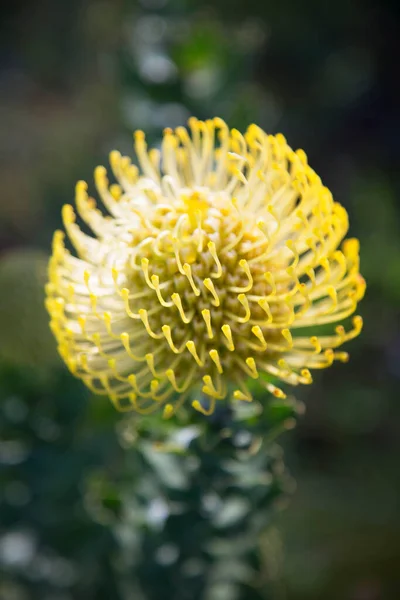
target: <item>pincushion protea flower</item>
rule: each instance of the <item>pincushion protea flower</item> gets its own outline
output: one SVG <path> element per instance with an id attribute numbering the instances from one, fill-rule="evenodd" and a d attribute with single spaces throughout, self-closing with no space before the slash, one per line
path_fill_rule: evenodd
<path id="1" fill-rule="evenodd" d="M 76 206 L 80 217 L 94 233 L 94 238 L 80 230 L 72 206 L 64 205 L 62 213 L 64 225 L 78 258 L 65 249 L 62 231 L 55 232 L 47 289 L 47 306 L 60 353 L 70 370 L 97 394 L 107 394 L 119 409 L 149 413 L 163 405 L 165 418 L 171 416 L 198 383 L 202 385 L 203 401 L 194 400 L 193 407 L 207 415 L 229 392 L 234 399 L 252 401 L 246 382 L 252 377 L 278 398 L 285 393 L 271 381 L 279 380 L 293 385 L 312 383 L 310 369 L 329 367 L 334 360 L 347 361 L 347 353 L 334 350 L 359 334 L 362 327 L 361 317 L 355 317 L 349 332 L 340 324 L 328 335 L 307 335 L 307 328 L 335 323 L 351 315 L 365 292 L 365 283 L 359 272 L 359 245 L 356 239 L 347 239 L 338 250 L 349 226 L 346 210 L 338 204 L 309 165 L 303 150 L 292 151 L 282 135 L 270 136 L 254 124 L 243 135 L 218 118 L 204 122 L 191 118 L 189 128 L 165 129 L 161 149 L 147 150 L 144 133 L 136 130 L 134 137 L 139 168 L 114 150 L 109 157 L 117 184 L 109 184 L 104 166 L 95 170 L 96 188 L 109 215 L 105 216 L 88 195 L 85 182 L 76 185 Z"/>

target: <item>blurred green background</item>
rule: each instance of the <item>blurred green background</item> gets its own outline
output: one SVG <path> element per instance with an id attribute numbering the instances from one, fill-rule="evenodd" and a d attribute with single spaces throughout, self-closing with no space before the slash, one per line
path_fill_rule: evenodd
<path id="1" fill-rule="evenodd" d="M 288 600 L 397 600 L 400 596 L 400 420 L 400 327 L 399 92 L 400 4 L 395 0 L 280 1 L 254 0 L 16 0 L 1 9 L 0 179 L 2 186 L 0 210 L 0 600 L 65 600 L 138 599 L 140 595 L 123 591 L 123 567 L 114 560 L 119 541 L 107 512 L 96 508 L 92 493 L 100 473 L 117 471 L 122 480 L 128 467 L 114 429 L 121 419 L 105 399 L 94 399 L 62 367 L 47 327 L 42 290 L 53 229 L 60 226 L 61 204 L 71 201 L 76 179 L 89 180 L 96 164 L 105 164 L 112 147 L 131 154 L 131 130 L 141 127 L 156 144 L 163 127 L 182 125 L 191 114 L 204 118 L 220 115 L 232 126 L 244 128 L 253 121 L 272 133 L 282 131 L 292 146 L 305 148 L 311 164 L 350 213 L 351 233 L 361 239 L 361 269 L 369 288 L 360 310 L 366 325 L 361 337 L 348 346 L 352 361 L 317 375 L 315 385 L 295 393 L 308 407 L 297 428 L 282 437 L 288 467 L 298 486 L 290 504 L 276 519 L 283 561 L 279 568 L 280 596 Z M 109 512 L 118 513 L 110 495 Z"/>

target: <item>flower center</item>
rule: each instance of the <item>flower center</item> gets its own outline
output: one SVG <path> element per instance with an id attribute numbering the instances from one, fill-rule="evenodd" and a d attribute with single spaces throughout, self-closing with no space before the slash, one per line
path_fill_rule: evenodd
<path id="1" fill-rule="evenodd" d="M 185 194 L 167 207 L 157 205 L 150 208 L 148 217 L 143 220 L 144 227 L 133 245 L 133 255 L 130 259 L 131 266 L 130 291 L 137 301 L 132 301 L 130 307 L 133 312 L 138 312 L 148 334 L 154 341 L 153 354 L 162 353 L 164 364 L 169 365 L 176 379 L 194 368 L 201 374 L 211 374 L 210 390 L 214 390 L 214 396 L 223 394 L 223 381 L 232 378 L 238 367 L 254 377 L 258 376 L 252 355 L 258 351 L 266 355 L 265 335 L 269 339 L 281 335 L 280 329 L 268 331 L 268 324 L 272 319 L 271 309 L 260 305 L 257 301 L 271 293 L 271 286 L 265 276 L 268 271 L 267 264 L 268 240 L 251 212 L 239 211 L 234 200 L 219 193 L 203 189 Z M 165 360 L 166 353 L 171 359 Z"/>

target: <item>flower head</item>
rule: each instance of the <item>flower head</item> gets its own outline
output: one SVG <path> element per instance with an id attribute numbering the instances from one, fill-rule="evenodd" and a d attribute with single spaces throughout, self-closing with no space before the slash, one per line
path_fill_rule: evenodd
<path id="1" fill-rule="evenodd" d="M 114 150 L 109 157 L 116 182 L 110 186 L 104 166 L 95 170 L 96 187 L 108 214 L 104 215 L 88 195 L 85 182 L 76 185 L 76 207 L 81 220 L 93 231 L 94 237 L 80 230 L 72 205 L 63 206 L 63 223 L 78 257 L 66 250 L 62 231 L 55 232 L 47 289 L 47 306 L 60 353 L 70 370 L 96 393 L 108 395 L 120 410 L 133 408 L 144 414 L 163 406 L 165 417 L 171 416 L 196 384 L 200 383 L 207 402 L 194 401 L 192 406 L 206 414 L 212 413 L 216 401 L 226 398 L 230 384 L 234 400 L 252 400 L 246 383 L 249 378 L 257 379 L 273 395 L 283 398 L 284 392 L 270 381 L 279 380 L 293 385 L 312 383 L 310 369 L 327 368 L 334 360 L 347 361 L 348 354 L 335 349 L 360 333 L 362 326 L 361 317 L 354 317 L 352 329 L 332 325 L 352 314 L 365 291 L 365 283 L 359 272 L 359 243 L 353 238 L 341 243 L 348 229 L 347 211 L 338 204 L 309 165 L 303 150 L 293 151 L 282 135 L 270 136 L 254 124 L 243 135 L 217 118 L 204 122 L 191 118 L 189 128 L 165 129 L 161 149 L 147 149 L 144 133 L 136 130 L 134 137 L 139 168 Z M 306 332 L 309 327 L 332 324 L 330 333 L 317 336 Z"/>

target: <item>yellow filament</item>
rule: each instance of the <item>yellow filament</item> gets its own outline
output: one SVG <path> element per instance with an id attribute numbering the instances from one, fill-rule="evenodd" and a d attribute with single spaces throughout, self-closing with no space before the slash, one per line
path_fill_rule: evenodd
<path id="1" fill-rule="evenodd" d="M 292 373 L 291 369 L 290 368 L 286 361 L 283 359 L 279 359 L 277 362 L 278 366 L 281 371 L 280 375 L 283 379 L 290 376 Z"/>
<path id="2" fill-rule="evenodd" d="M 126 378 L 131 385 L 137 394 L 144 398 L 148 398 L 155 399 L 155 395 L 159 386 L 159 381 L 155 379 L 151 380 L 150 385 L 150 390 L 146 392 L 140 389 L 137 382 L 137 375 L 131 374 Z"/>
<path id="3" fill-rule="evenodd" d="M 129 317 L 133 319 L 141 319 L 140 314 L 133 313 L 130 308 L 129 301 L 129 291 L 126 287 L 121 290 L 121 295 L 124 301 L 125 310 Z"/>
<path id="4" fill-rule="evenodd" d="M 204 363 L 200 358 L 197 352 L 194 341 L 190 340 L 186 342 L 186 346 L 189 351 L 195 360 L 199 367 L 203 367 Z"/>
<path id="5" fill-rule="evenodd" d="M 291 333 L 289 329 L 283 329 L 281 333 L 282 333 L 282 335 L 285 339 L 286 340 L 288 345 L 288 349 L 291 349 L 293 346 L 293 341 Z"/>
<path id="6" fill-rule="evenodd" d="M 173 303 L 177 308 L 179 312 L 181 318 L 184 323 L 187 324 L 191 322 L 191 318 L 187 317 L 183 309 L 182 302 L 180 295 L 177 293 L 172 293 L 171 298 Z"/>
<path id="7" fill-rule="evenodd" d="M 152 282 L 150 278 L 149 271 L 149 261 L 147 258 L 143 257 L 141 260 L 141 266 L 144 274 L 145 280 L 150 289 L 155 290 L 154 284 Z"/>
<path id="8" fill-rule="evenodd" d="M 140 362 L 145 360 L 142 356 L 138 356 L 133 353 L 130 346 L 130 337 L 128 332 L 123 332 L 120 337 L 120 338 L 125 350 L 130 358 L 132 358 L 132 360 Z"/>
<path id="9" fill-rule="evenodd" d="M 310 339 L 311 344 L 315 347 L 315 353 L 318 354 L 320 353 L 322 348 L 317 336 L 314 336 L 310 337 Z"/>
<path id="10" fill-rule="evenodd" d="M 291 251 L 294 257 L 294 259 L 290 267 L 294 269 L 296 268 L 299 262 L 299 255 L 293 240 L 288 240 L 286 243 L 286 247 Z"/>
<path id="11" fill-rule="evenodd" d="M 202 309 L 201 313 L 205 322 L 208 336 L 211 340 L 214 337 L 212 328 L 211 323 L 211 314 L 209 309 Z"/>
<path id="12" fill-rule="evenodd" d="M 154 353 L 147 353 L 144 357 L 151 372 L 153 376 L 153 377 L 157 378 L 161 377 L 162 374 L 156 371 L 155 366 Z"/>
<path id="13" fill-rule="evenodd" d="M 166 404 L 163 411 L 163 418 L 166 419 L 170 419 L 173 415 L 175 411 L 174 412 L 174 408 L 172 404 Z"/>
<path id="14" fill-rule="evenodd" d="M 207 246 L 212 257 L 217 267 L 217 271 L 210 274 L 212 278 L 220 278 L 222 275 L 222 266 L 217 254 L 216 247 L 215 243 L 211 241 L 209 242 L 208 242 Z"/>
<path id="15" fill-rule="evenodd" d="M 62 216 L 63 222 L 66 227 L 71 224 L 75 223 L 75 214 L 72 206 L 68 204 L 65 204 L 62 208 Z"/>
<path id="16" fill-rule="evenodd" d="M 82 334 L 85 335 L 86 335 L 86 325 L 87 319 L 85 316 L 81 315 L 80 315 L 77 320 L 81 328 Z"/>
<path id="17" fill-rule="evenodd" d="M 209 408 L 205 409 L 198 400 L 194 400 L 192 403 L 192 407 L 199 412 L 206 416 L 210 416 L 214 412 L 215 408 L 215 397 L 210 395 L 209 400 Z"/>
<path id="18" fill-rule="evenodd" d="M 265 278 L 270 286 L 271 286 L 272 290 L 270 294 L 272 296 L 276 295 L 277 289 L 276 291 L 276 286 L 275 281 L 273 277 L 271 272 L 266 272 L 265 274 Z"/>
<path id="19" fill-rule="evenodd" d="M 255 361 L 253 357 L 247 357 L 245 363 L 246 361 L 247 368 L 248 366 L 252 378 L 256 379 L 259 377 L 259 373 L 258 373 Z"/>
<path id="20" fill-rule="evenodd" d="M 311 384 L 313 381 L 312 376 L 309 370 L 307 369 L 302 369 L 301 372 L 301 378 L 302 378 L 301 382 L 304 384 Z"/>
<path id="21" fill-rule="evenodd" d="M 231 329 L 229 325 L 228 324 L 224 324 L 221 328 L 222 331 L 227 341 L 227 344 L 228 350 L 233 351 L 235 350 Z"/>
<path id="22" fill-rule="evenodd" d="M 162 333 L 158 334 L 152 331 L 151 327 L 150 326 L 148 317 L 148 313 L 146 309 L 140 309 L 138 314 L 145 327 L 146 331 L 151 338 L 156 339 L 160 339 L 164 336 L 163 335 Z"/>
<path id="23" fill-rule="evenodd" d="M 89 271 L 85 270 L 83 276 L 84 282 L 89 292 L 90 293 L 92 294 L 93 293 L 90 287 L 89 283 L 90 279 L 90 275 Z"/>
<path id="24" fill-rule="evenodd" d="M 246 295 L 242 293 L 240 294 L 239 294 L 237 298 L 240 303 L 244 308 L 245 309 L 245 313 L 244 317 L 237 317 L 238 322 L 243 323 L 247 323 L 251 317 L 251 313 L 249 303 Z"/>
<path id="25" fill-rule="evenodd" d="M 156 292 L 157 297 L 161 305 L 168 308 L 172 306 L 174 302 L 169 302 L 164 300 L 161 294 L 160 287 L 159 276 L 154 274 L 151 277 L 151 281 L 153 285 Z"/>
<path id="26" fill-rule="evenodd" d="M 327 290 L 328 294 L 332 300 L 332 306 L 329 310 L 329 312 L 334 312 L 336 309 L 338 305 L 338 301 L 336 289 L 332 286 L 328 286 L 330 287 Z"/>
<path id="27" fill-rule="evenodd" d="M 218 373 L 222 374 L 223 373 L 223 369 L 221 363 L 218 351 L 216 349 L 212 349 L 209 353 L 210 356 L 217 368 L 218 372 Z"/>
<path id="28" fill-rule="evenodd" d="M 246 381 L 242 375 L 236 372 L 233 377 L 233 380 L 237 383 L 238 387 L 233 393 L 233 399 L 248 402 L 252 402 L 253 398 L 248 388 Z"/>
<path id="29" fill-rule="evenodd" d="M 203 282 L 206 288 L 212 295 L 214 300 L 212 301 L 213 305 L 217 307 L 220 306 L 220 300 L 215 288 L 214 284 L 210 278 L 206 278 Z"/>
<path id="30" fill-rule="evenodd" d="M 273 318 L 268 301 L 264 298 L 258 301 L 259 306 L 262 308 L 267 315 L 268 319 L 267 324 L 271 324 L 273 322 Z"/>
<path id="31" fill-rule="evenodd" d="M 165 373 L 168 379 L 176 392 L 180 393 L 185 392 L 192 378 L 195 368 L 192 368 L 189 372 L 181 386 L 179 386 L 177 382 L 176 377 L 174 370 L 170 367 Z"/>
<path id="32" fill-rule="evenodd" d="M 181 353 L 186 344 L 183 344 L 180 349 L 176 347 L 172 339 L 171 328 L 169 325 L 163 325 L 162 327 L 162 331 L 170 347 L 170 348 L 174 353 L 179 354 Z"/>
<path id="33" fill-rule="evenodd" d="M 247 260 L 243 259 L 242 258 L 239 262 L 239 266 L 243 269 L 248 279 L 248 285 L 242 287 L 236 286 L 229 287 L 230 291 L 238 293 L 243 293 L 247 292 L 251 290 L 253 286 L 253 279 L 248 262 Z"/>
<path id="34" fill-rule="evenodd" d="M 202 391 L 206 394 L 215 398 L 221 399 L 223 396 L 220 391 L 217 390 L 213 383 L 212 379 L 210 375 L 206 375 L 202 377 L 205 385 L 203 386 Z"/>
<path id="35" fill-rule="evenodd" d="M 314 289 L 316 285 L 316 278 L 314 269 L 311 268 L 311 267 L 306 269 L 306 273 L 310 280 L 312 285 L 310 289 Z"/>
<path id="36" fill-rule="evenodd" d="M 91 305 L 92 312 L 97 316 L 98 316 L 97 307 L 97 296 L 94 294 L 90 294 L 89 297 Z"/>
<path id="37" fill-rule="evenodd" d="M 189 281 L 190 284 L 196 296 L 200 296 L 200 291 L 195 284 L 192 274 L 191 266 L 187 263 L 186 262 L 183 266 L 183 271 Z"/>
<path id="38" fill-rule="evenodd" d="M 233 391 L 233 397 L 234 399 L 248 402 L 251 402 L 253 399 L 250 393 L 247 390 L 247 393 L 237 389 Z"/>
<path id="39" fill-rule="evenodd" d="M 253 326 L 251 330 L 252 332 L 257 338 L 261 343 L 261 350 L 265 350 L 267 347 L 267 343 L 264 336 L 262 331 L 260 327 L 258 326 Z"/>
<path id="40" fill-rule="evenodd" d="M 132 400 L 134 398 L 136 401 L 136 395 L 131 394 L 128 396 L 129 404 L 125 403 L 126 404 L 121 404 L 121 398 L 120 398 L 116 395 L 112 393 L 110 395 L 110 399 L 116 409 L 120 412 L 129 412 L 135 409 L 134 404 Z"/>
<path id="41" fill-rule="evenodd" d="M 282 390 L 271 383 L 267 382 L 269 383 L 264 383 L 265 386 L 268 391 L 276 397 L 279 398 L 283 399 L 286 398 L 286 395 Z"/>

